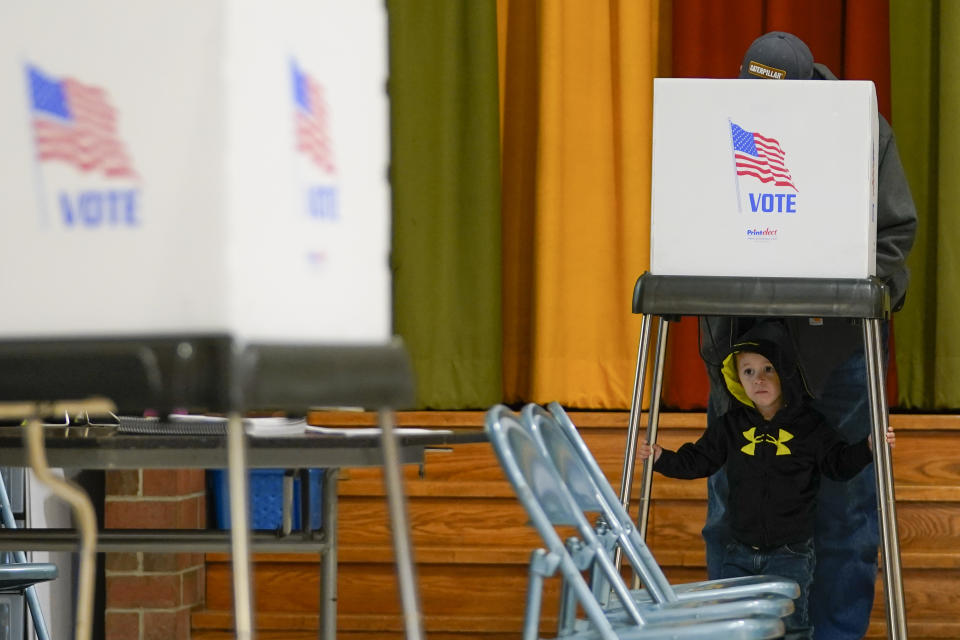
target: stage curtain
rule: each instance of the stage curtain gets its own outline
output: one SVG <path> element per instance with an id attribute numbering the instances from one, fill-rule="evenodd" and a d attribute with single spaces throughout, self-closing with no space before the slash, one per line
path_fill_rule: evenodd
<path id="1" fill-rule="evenodd" d="M 556 400 L 568 406 L 588 408 L 629 408 L 641 318 L 631 313 L 632 290 L 637 277 L 647 268 L 649 257 L 649 205 L 652 81 L 657 69 L 658 0 L 500 1 L 500 48 L 503 53 L 503 248 L 504 396 L 508 402 Z"/>
<path id="2" fill-rule="evenodd" d="M 501 244 L 496 1 L 492 0 L 389 0 L 391 135 L 391 174 L 393 205 L 393 242 L 392 251 L 394 330 L 404 340 L 411 357 L 416 378 L 417 408 L 453 409 L 487 407 L 501 399 Z"/>
<path id="3" fill-rule="evenodd" d="M 918 209 L 919 221 L 917 240 L 908 262 L 912 274 L 905 307 L 897 316 L 897 362 L 900 374 L 899 402 L 904 408 L 927 409 L 960 409 L 960 307 L 956 291 L 960 290 L 960 258 L 956 252 L 960 235 L 960 137 L 960 48 L 960 2 L 942 1 L 891 0 L 893 108 L 900 151 Z"/>
<path id="4" fill-rule="evenodd" d="M 870 79 L 876 84 L 880 112 L 890 119 L 889 15 L 887 1 L 824 0 L 674 0 L 672 28 L 672 72 L 674 77 L 698 77 L 729 78 L 736 77 L 744 53 L 754 39 L 765 32 L 776 30 L 792 32 L 808 44 L 816 61 L 826 64 L 837 76 L 846 79 Z M 666 407 L 682 409 L 700 409 L 706 406 L 708 383 L 705 369 L 699 357 L 697 320 L 685 317 L 681 322 L 671 324 L 667 360 L 665 364 L 663 402 Z M 897 380 L 896 373 L 892 371 L 891 381 Z"/>

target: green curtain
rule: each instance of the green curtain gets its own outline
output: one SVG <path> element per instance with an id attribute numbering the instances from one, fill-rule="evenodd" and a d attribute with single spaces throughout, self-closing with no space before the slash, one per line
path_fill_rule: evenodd
<path id="1" fill-rule="evenodd" d="M 394 331 L 403 339 L 410 354 L 416 378 L 417 408 L 452 409 L 485 408 L 499 401 L 502 395 L 501 258 L 499 127 L 496 0 L 389 0 L 391 132 L 391 174 L 393 205 L 393 239 L 392 254 Z"/>
<path id="2" fill-rule="evenodd" d="M 891 62 L 893 117 L 898 146 L 918 210 L 919 223 L 916 242 L 907 262 L 911 270 L 911 281 L 904 309 L 895 316 L 896 356 L 899 379 L 899 403 L 903 408 L 934 409 L 960 409 L 960 266 L 957 244 L 960 240 L 960 146 L 960 59 L 960 3 L 953 0 L 891 0 Z"/>

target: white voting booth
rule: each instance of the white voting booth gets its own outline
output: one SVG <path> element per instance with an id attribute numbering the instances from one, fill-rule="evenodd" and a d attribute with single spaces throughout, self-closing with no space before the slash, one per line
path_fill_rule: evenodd
<path id="1" fill-rule="evenodd" d="M 820 278 L 865 278 L 875 274 L 876 192 L 878 129 L 876 94 L 870 81 L 799 81 L 758 83 L 754 81 L 655 79 L 650 273 L 661 275 L 756 276 Z"/>
<path id="2" fill-rule="evenodd" d="M 62 352 L 89 366 L 63 388 L 36 388 L 0 371 L 0 402 L 78 400 L 88 395 L 105 396 L 121 409 L 166 410 L 192 406 L 233 413 L 262 405 L 303 410 L 306 406 L 380 404 L 385 408 L 412 401 L 412 384 L 402 348 L 391 337 L 389 122 L 386 8 L 381 0 L 169 1 L 159 2 L 15 0 L 0 5 L 0 160 L 0 300 L 0 368 L 9 361 L 50 364 Z M 238 638 L 252 635 L 249 561 L 242 518 L 234 526 L 235 594 Z M 231 501 L 245 497 L 242 429 L 230 427 Z M 144 368 L 144 389 L 132 389 L 136 375 L 125 379 L 97 355 L 123 357 Z M 410 576 L 403 580 L 405 612 L 416 605 Z M 384 460 L 388 462 L 389 427 L 384 428 Z M 233 514 L 246 514 L 243 503 L 231 503 Z M 398 564 L 410 561 L 398 548 Z"/>
<path id="3" fill-rule="evenodd" d="M 390 316 L 387 55 L 385 9 L 380 2 L 289 1 L 270 3 L 248 1 L 174 2 L 15 2 L 0 10 L 0 86 L 4 93 L 0 169 L 6 185 L 0 193 L 0 254 L 7 266 L 0 275 L 0 296 L 9 302 L 0 323 L 1 337 L 228 332 L 243 340 L 383 343 L 390 339 Z M 48 305 L 84 312 L 36 314 Z"/>
<path id="4" fill-rule="evenodd" d="M 863 322 L 874 442 L 883 442 L 888 420 L 878 323 L 890 314 L 888 294 L 876 276 L 876 214 L 878 131 L 877 103 L 873 83 L 861 81 L 773 81 L 693 79 L 655 79 L 652 166 L 651 268 L 636 281 L 632 310 L 643 315 L 620 498 L 629 505 L 652 325 L 650 317 L 659 317 L 646 441 L 656 442 L 663 368 L 669 320 L 684 315 L 828 317 L 856 318 Z M 875 452 L 889 637 L 906 637 L 890 448 L 878 445 Z M 653 468 L 648 461 L 643 470 L 639 530 L 646 532 Z"/>

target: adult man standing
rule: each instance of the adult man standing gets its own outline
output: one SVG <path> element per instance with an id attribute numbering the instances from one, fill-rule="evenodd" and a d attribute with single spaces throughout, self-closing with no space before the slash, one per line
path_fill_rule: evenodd
<path id="1" fill-rule="evenodd" d="M 817 565 L 810 597 L 811 620 L 817 639 L 861 639 L 867 630 L 874 599 L 879 541 L 875 478 L 870 467 L 847 483 L 825 479 L 821 486 L 814 537 Z M 797 344 L 802 371 L 815 398 L 813 405 L 849 443 L 866 437 L 871 427 L 861 326 L 846 319 L 785 319 Z M 892 310 L 899 310 L 903 305 L 908 279 L 905 259 L 914 242 L 917 221 L 916 212 L 889 123 L 879 116 L 879 140 L 876 259 L 878 276 L 889 286 Z M 838 79 L 826 66 L 816 63 L 807 45 L 793 34 L 772 31 L 755 40 L 744 55 L 739 78 L 821 80 Z M 711 375 L 707 418 L 710 425 L 727 410 L 723 382 L 714 374 L 719 360 L 728 351 L 733 341 L 758 319 L 703 316 L 700 321 L 701 353 Z M 724 520 L 728 486 L 722 470 L 709 479 L 707 520 L 702 533 L 706 544 L 709 577 L 717 578 L 730 535 Z M 885 344 L 888 328 L 884 322 L 880 334 Z"/>

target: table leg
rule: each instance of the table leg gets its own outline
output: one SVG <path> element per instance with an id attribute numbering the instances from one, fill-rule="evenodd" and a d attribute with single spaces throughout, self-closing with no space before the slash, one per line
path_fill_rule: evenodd
<path id="1" fill-rule="evenodd" d="M 335 640 L 337 631 L 337 612 L 338 588 L 337 584 L 338 568 L 338 490 L 339 468 L 326 468 L 324 472 L 322 510 L 322 527 L 325 533 L 327 544 L 321 556 L 320 611 L 319 631 L 321 640 Z"/>

